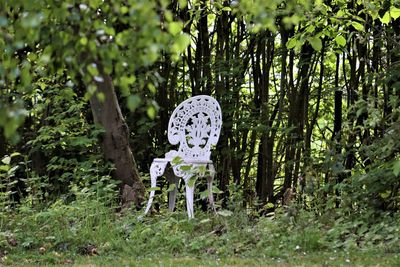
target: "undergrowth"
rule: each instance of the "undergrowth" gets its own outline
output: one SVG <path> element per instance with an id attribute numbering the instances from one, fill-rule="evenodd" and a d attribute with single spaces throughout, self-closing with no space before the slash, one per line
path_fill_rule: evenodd
<path id="1" fill-rule="evenodd" d="M 302 257 L 308 254 L 326 254 L 343 253 L 351 251 L 374 251 L 383 255 L 389 255 L 393 264 L 400 264 L 400 258 L 394 255 L 400 253 L 400 233 L 399 214 L 363 214 L 356 216 L 352 214 L 345 216 L 338 211 L 318 215 L 313 212 L 301 210 L 293 206 L 280 209 L 268 217 L 252 217 L 246 211 L 222 212 L 218 215 L 198 212 L 195 219 L 189 220 L 184 212 L 154 214 L 146 217 L 141 217 L 139 212 L 116 212 L 114 208 L 106 206 L 102 202 L 88 198 L 78 198 L 73 203 L 65 204 L 60 200 L 44 210 L 35 210 L 22 204 L 16 212 L 0 212 L 0 255 L 1 263 L 6 265 L 27 264 L 67 264 L 97 259 L 103 263 L 123 261 L 130 259 L 146 261 L 150 259 L 178 257 L 190 257 L 208 259 L 226 259 L 234 257 L 257 260 L 264 259 L 289 261 L 295 257 Z"/>

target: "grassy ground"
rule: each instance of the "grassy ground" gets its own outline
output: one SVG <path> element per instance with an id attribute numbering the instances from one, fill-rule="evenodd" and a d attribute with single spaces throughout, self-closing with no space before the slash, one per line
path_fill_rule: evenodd
<path id="1" fill-rule="evenodd" d="M 335 219 L 330 216 L 325 217 L 308 212 L 301 212 L 294 215 L 283 212 L 272 217 L 252 217 L 242 211 L 226 212 L 216 215 L 198 212 L 194 220 L 188 221 L 185 212 L 163 213 L 138 219 L 138 214 L 119 214 L 94 202 L 79 203 L 71 205 L 56 204 L 41 212 L 25 208 L 13 213 L 0 213 L 0 265 L 21 266 L 47 265 L 104 266 L 400 266 L 399 224 L 396 218 L 392 220 L 388 219 L 367 227 L 359 221 Z"/>
<path id="2" fill-rule="evenodd" d="M 33 266 L 37 265 L 56 266 L 70 265 L 77 266 L 170 266 L 272 266 L 400 266 L 400 255 L 391 253 L 385 253 L 381 251 L 367 250 L 366 251 L 336 252 L 327 252 L 329 251 L 306 253 L 293 253 L 282 258 L 247 258 L 236 256 L 229 256 L 219 257 L 207 255 L 196 255 L 187 256 L 167 255 L 151 256 L 150 258 L 134 257 L 128 254 L 114 255 L 114 257 L 98 255 L 94 256 L 68 255 L 62 255 L 53 253 L 53 255 L 41 255 L 38 253 L 27 253 L 12 255 L 4 262 L 5 265 L 20 266 Z"/>
<path id="3" fill-rule="evenodd" d="M 231 257 L 218 258 L 201 255 L 197 257 L 192 256 L 178 257 L 173 257 L 166 255 L 159 257 L 154 257 L 147 259 L 133 259 L 128 256 L 127 258 L 122 258 L 106 261 L 100 257 L 96 259 L 79 259 L 76 264 L 78 266 L 84 266 L 91 265 L 95 266 L 102 265 L 115 266 L 119 265 L 130 266 L 400 266 L 400 260 L 399 255 L 389 254 L 381 254 L 371 251 L 353 251 L 351 252 L 324 252 L 305 254 L 293 254 L 288 258 L 284 259 L 278 258 L 244 258 L 235 256 Z"/>

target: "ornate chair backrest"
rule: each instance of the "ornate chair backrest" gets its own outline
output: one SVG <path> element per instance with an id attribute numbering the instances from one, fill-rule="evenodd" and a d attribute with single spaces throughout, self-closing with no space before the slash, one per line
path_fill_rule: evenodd
<path id="1" fill-rule="evenodd" d="M 211 146 L 217 144 L 219 138 L 222 122 L 222 118 L 221 109 L 218 102 L 212 97 L 205 95 L 199 95 L 188 99 L 179 104 L 170 117 L 168 128 L 168 139 L 171 144 L 175 145 L 179 143 L 178 155 L 184 159 L 205 160 L 209 160 Z"/>

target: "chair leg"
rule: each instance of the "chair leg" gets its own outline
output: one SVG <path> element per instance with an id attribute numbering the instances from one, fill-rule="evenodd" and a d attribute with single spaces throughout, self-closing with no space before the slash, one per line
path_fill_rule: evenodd
<path id="1" fill-rule="evenodd" d="M 209 164 L 209 166 L 208 166 L 210 174 L 209 175 L 207 181 L 208 197 L 210 206 L 213 212 L 216 212 L 215 205 L 214 206 L 213 189 L 212 191 L 214 176 L 215 178 L 215 169 L 213 165 L 214 164 Z"/>
<path id="2" fill-rule="evenodd" d="M 194 218 L 194 210 L 193 206 L 194 192 L 194 184 L 193 186 L 189 186 L 189 178 L 187 181 L 185 178 L 186 186 L 186 197 L 187 211 L 189 219 Z"/>
<path id="3" fill-rule="evenodd" d="M 173 212 L 175 208 L 176 200 L 178 189 L 178 187 L 179 177 L 176 176 L 171 168 L 168 168 L 166 171 L 166 175 L 169 182 L 169 184 L 175 184 L 175 186 L 174 190 L 170 191 L 169 194 L 168 206 L 170 211 Z"/>
<path id="4" fill-rule="evenodd" d="M 161 163 L 153 162 L 151 165 L 150 169 L 151 183 L 151 187 L 153 188 L 157 186 L 156 181 L 157 181 L 157 177 L 161 176 L 164 172 L 167 163 Z M 145 210 L 145 214 L 147 214 L 149 211 L 151 207 L 155 193 L 155 190 L 151 190 L 148 202 Z"/>
<path id="5" fill-rule="evenodd" d="M 155 193 L 155 192 L 153 189 L 150 193 L 149 199 L 145 210 L 145 214 L 147 214 L 149 211 L 151 207 Z M 157 177 L 151 177 L 151 188 L 156 187 L 156 181 Z"/>
<path id="6" fill-rule="evenodd" d="M 169 194 L 169 211 L 173 212 L 175 208 L 177 195 L 178 189 L 177 190 L 178 184 L 179 183 L 175 183 L 176 186 L 175 186 L 174 190 L 170 191 Z"/>

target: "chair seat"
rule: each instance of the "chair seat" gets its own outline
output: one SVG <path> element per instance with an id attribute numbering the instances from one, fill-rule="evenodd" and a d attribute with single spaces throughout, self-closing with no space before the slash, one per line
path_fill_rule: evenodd
<path id="1" fill-rule="evenodd" d="M 209 164 L 214 163 L 210 160 L 205 160 L 189 159 L 185 158 L 187 159 L 182 159 L 183 164 Z M 156 158 L 152 161 L 157 162 L 163 163 L 168 162 L 172 162 L 173 160 L 173 158 Z"/>

